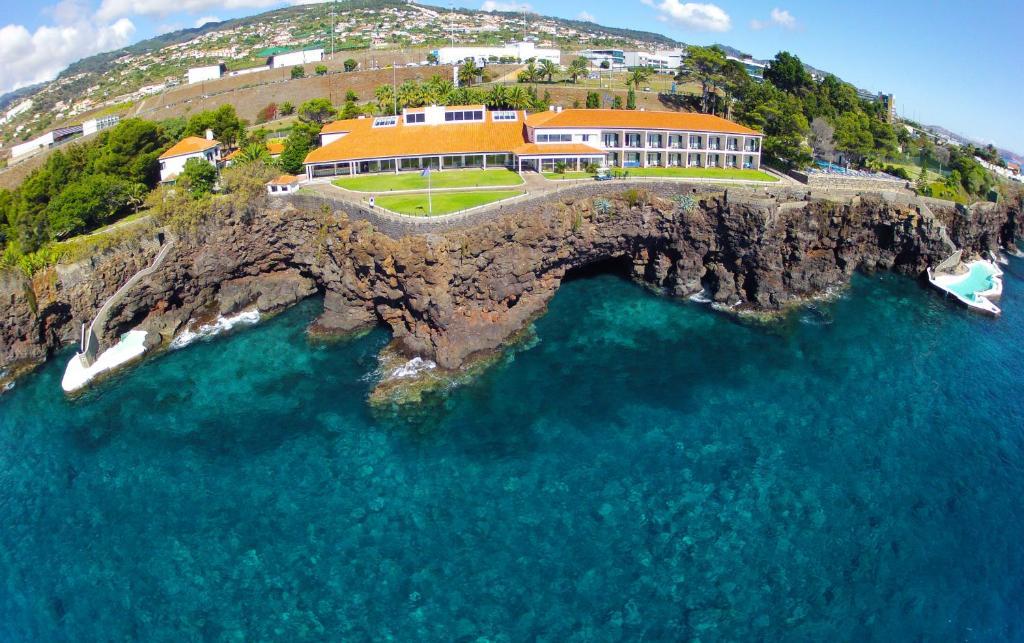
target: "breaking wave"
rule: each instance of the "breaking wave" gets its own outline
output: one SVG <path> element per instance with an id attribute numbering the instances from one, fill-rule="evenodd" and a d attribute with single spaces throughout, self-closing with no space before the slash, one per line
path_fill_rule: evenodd
<path id="1" fill-rule="evenodd" d="M 191 326 L 174 338 L 170 345 L 171 350 L 185 347 L 197 340 L 212 337 L 230 330 L 239 325 L 251 325 L 259 322 L 261 317 L 258 310 L 248 310 L 229 317 L 220 316 L 212 323 L 200 325 L 197 329 L 193 330 Z"/>
<path id="2" fill-rule="evenodd" d="M 431 370 L 436 368 L 436 363 L 430 360 L 425 360 L 418 356 L 411 359 L 403 365 L 392 370 L 389 375 L 390 378 L 404 378 L 416 376 L 425 371 Z"/>

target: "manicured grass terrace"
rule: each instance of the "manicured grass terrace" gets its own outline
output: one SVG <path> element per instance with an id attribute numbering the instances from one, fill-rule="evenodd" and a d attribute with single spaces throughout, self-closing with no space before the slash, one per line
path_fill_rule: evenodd
<path id="1" fill-rule="evenodd" d="M 386 195 L 380 196 L 375 199 L 377 206 L 402 214 L 424 216 L 447 214 L 521 195 L 524 192 L 517 190 L 498 190 L 491 191 L 443 192 L 432 194 L 433 213 L 428 214 L 428 198 L 426 193 L 395 195 Z"/>
<path id="2" fill-rule="evenodd" d="M 775 182 L 778 178 L 759 170 L 736 168 L 679 168 L 650 167 L 646 168 L 616 168 L 612 170 L 613 176 L 620 176 L 626 173 L 631 177 L 700 178 L 744 180 Z M 594 175 L 583 172 L 567 172 L 563 175 L 555 173 L 543 173 L 546 178 L 554 180 L 583 179 L 590 178 Z"/>
<path id="3" fill-rule="evenodd" d="M 520 185 L 524 182 L 517 173 L 506 169 L 467 169 L 455 170 L 431 171 L 430 187 L 436 189 L 474 187 L 499 187 Z M 351 191 L 368 192 L 380 192 L 428 189 L 428 178 L 421 176 L 420 171 L 410 171 L 397 174 L 389 173 L 343 177 L 333 181 L 334 185 Z"/>

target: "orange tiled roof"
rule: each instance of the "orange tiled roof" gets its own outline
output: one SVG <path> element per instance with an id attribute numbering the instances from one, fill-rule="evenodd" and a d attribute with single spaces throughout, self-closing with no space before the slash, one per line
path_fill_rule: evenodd
<path id="1" fill-rule="evenodd" d="M 509 153 L 525 143 L 522 122 L 462 122 L 433 125 L 404 125 L 400 117 L 395 126 L 372 128 L 373 118 L 334 122 L 324 127 L 322 133 L 348 132 L 347 136 L 310 152 L 305 159 L 305 163 L 324 163 L 363 159 L 433 155 L 481 153 Z"/>
<path id="2" fill-rule="evenodd" d="M 527 143 L 520 146 L 514 150 L 515 154 L 521 156 L 552 155 L 599 155 L 604 156 L 606 152 L 591 146 L 580 143 L 545 144 Z"/>
<path id="3" fill-rule="evenodd" d="M 206 150 L 220 145 L 219 141 L 193 136 L 189 136 L 180 141 L 159 156 L 159 159 L 163 159 L 178 156 L 202 152 Z"/>
<path id="4" fill-rule="evenodd" d="M 282 175 L 268 182 L 269 185 L 288 185 L 292 184 L 297 183 L 299 179 L 297 176 L 289 175 Z"/>
<path id="5" fill-rule="evenodd" d="M 548 111 L 529 115 L 526 120 L 529 127 L 650 129 L 719 132 L 733 134 L 760 135 L 759 132 L 720 117 L 704 114 L 679 112 L 598 109 L 569 109 L 559 112 Z"/>
<path id="6" fill-rule="evenodd" d="M 284 144 L 277 141 L 268 141 L 266 144 L 266 148 L 271 156 L 276 156 L 282 153 L 284 148 Z M 225 155 L 224 160 L 231 161 L 238 157 L 242 151 L 242 147 L 234 150 L 226 156 Z"/>

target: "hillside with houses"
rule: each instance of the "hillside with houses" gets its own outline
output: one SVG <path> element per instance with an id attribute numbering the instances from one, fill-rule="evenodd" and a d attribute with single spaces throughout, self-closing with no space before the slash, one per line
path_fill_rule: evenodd
<path id="1" fill-rule="evenodd" d="M 427 50 L 446 44 L 493 45 L 515 41 L 532 41 L 539 47 L 569 48 L 614 47 L 628 50 L 679 45 L 661 34 L 598 26 L 591 23 L 525 14 L 444 9 L 394 0 L 357 0 L 345 3 L 333 15 L 331 3 L 298 6 L 170 33 L 115 51 L 86 58 L 70 66 L 54 81 L 0 97 L 0 158 L 9 157 L 10 148 L 45 131 L 112 114 L 123 114 L 143 101 L 188 82 L 189 68 L 224 65 L 224 76 L 238 75 L 265 70 L 270 56 L 293 51 L 323 49 L 326 60 L 346 58 L 352 54 L 380 52 L 379 60 L 368 59 L 364 69 L 391 64 L 393 54 L 425 63 Z M 247 82 L 260 82 L 253 76 Z"/>

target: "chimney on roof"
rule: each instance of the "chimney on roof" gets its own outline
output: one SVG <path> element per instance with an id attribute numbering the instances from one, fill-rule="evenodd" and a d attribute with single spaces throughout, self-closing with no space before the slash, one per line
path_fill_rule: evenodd
<path id="1" fill-rule="evenodd" d="M 554 112 L 556 109 L 555 105 L 549 105 L 549 111 Z"/>
<path id="2" fill-rule="evenodd" d="M 214 140 L 214 134 L 212 130 L 213 129 L 206 129 L 205 134 L 205 138 L 210 141 Z"/>
<path id="3" fill-rule="evenodd" d="M 561 113 L 563 108 L 561 107 L 563 106 L 559 105 L 557 106 L 556 107 L 556 113 Z"/>

